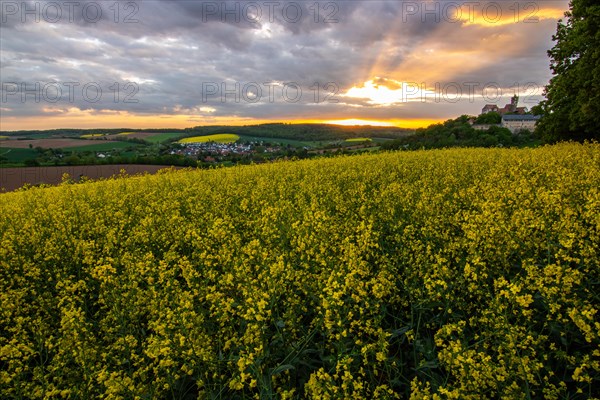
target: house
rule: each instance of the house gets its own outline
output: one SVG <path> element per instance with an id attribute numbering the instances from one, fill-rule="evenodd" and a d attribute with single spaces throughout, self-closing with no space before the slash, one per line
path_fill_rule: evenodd
<path id="1" fill-rule="evenodd" d="M 481 114 L 485 114 L 491 112 L 498 112 L 499 110 L 498 106 L 494 104 L 486 104 L 483 108 Z"/>
<path id="2" fill-rule="evenodd" d="M 542 116 L 536 115 L 531 115 L 527 114 L 523 115 L 515 114 L 508 114 L 502 116 L 501 126 L 509 129 L 511 132 L 516 133 L 524 129 L 528 130 L 533 131 L 537 122 Z"/>
<path id="3" fill-rule="evenodd" d="M 527 108 L 525 107 L 517 107 L 515 113 L 521 115 L 523 115 L 527 113 Z"/>

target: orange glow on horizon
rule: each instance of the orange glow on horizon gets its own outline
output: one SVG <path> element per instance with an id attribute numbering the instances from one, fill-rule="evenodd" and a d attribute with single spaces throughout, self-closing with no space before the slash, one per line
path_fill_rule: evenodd
<path id="1" fill-rule="evenodd" d="M 317 121 L 315 122 L 335 125 L 350 126 L 393 126 L 403 128 L 412 129 L 423 128 L 433 124 L 439 123 L 444 121 L 444 119 L 409 119 L 377 120 L 352 119 L 344 119 L 340 120 L 333 120 Z"/>
<path id="2" fill-rule="evenodd" d="M 7 117 L 2 119 L 0 131 L 41 130 L 68 128 L 81 129 L 116 128 L 147 129 L 180 129 L 198 126 L 231 125 L 229 126 L 255 125 L 267 123 L 287 123 L 291 124 L 312 123 L 321 123 L 348 126 L 360 125 L 385 126 L 395 126 L 403 128 L 413 129 L 427 126 L 434 123 L 442 122 L 444 119 L 401 119 L 375 120 L 356 118 L 327 119 L 297 119 L 275 120 L 234 117 L 217 117 L 205 118 L 186 115 L 136 115 L 120 112 L 103 116 L 97 115 L 93 116 L 86 112 L 81 112 L 82 115 L 72 116 L 63 115 L 47 117 L 43 119 L 37 118 Z"/>
<path id="3" fill-rule="evenodd" d="M 364 120 L 360 119 L 343 119 L 339 120 L 334 120 L 322 121 L 322 123 L 330 124 L 334 125 L 351 126 L 394 126 L 394 124 L 387 121 Z"/>

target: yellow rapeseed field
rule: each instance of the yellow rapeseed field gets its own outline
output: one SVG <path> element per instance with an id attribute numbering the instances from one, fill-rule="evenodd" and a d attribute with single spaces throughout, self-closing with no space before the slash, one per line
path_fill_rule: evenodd
<path id="1" fill-rule="evenodd" d="M 143 399 L 170 398 L 466 399 L 587 398 L 598 396 L 600 384 L 599 292 L 600 276 L 600 144 L 562 144 L 538 149 L 464 149 L 376 154 L 200 171 L 177 171 L 155 175 L 22 191 L 0 194 L 0 398 Z"/>
<path id="2" fill-rule="evenodd" d="M 179 140 L 178 144 L 179 143 L 187 144 L 188 143 L 205 143 L 209 142 L 222 143 L 231 143 L 236 142 L 240 137 L 235 134 L 222 133 L 224 134 L 215 134 L 202 136 L 198 136 L 190 137 Z"/>
<path id="3" fill-rule="evenodd" d="M 345 140 L 347 142 L 369 142 L 373 139 L 369 138 L 350 138 Z"/>

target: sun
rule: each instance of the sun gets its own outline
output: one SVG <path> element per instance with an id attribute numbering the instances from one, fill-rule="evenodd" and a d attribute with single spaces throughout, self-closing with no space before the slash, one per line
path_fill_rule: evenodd
<path id="1" fill-rule="evenodd" d="M 410 101 L 424 101 L 428 95 L 434 95 L 433 91 L 427 90 L 424 86 L 409 82 L 402 82 L 387 78 L 376 77 L 365 82 L 359 86 L 354 86 L 341 96 L 355 98 L 366 99 L 368 104 L 379 106 L 389 106 Z"/>

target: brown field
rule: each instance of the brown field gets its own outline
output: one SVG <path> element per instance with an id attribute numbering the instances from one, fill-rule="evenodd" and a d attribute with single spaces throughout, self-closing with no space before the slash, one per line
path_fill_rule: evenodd
<path id="1" fill-rule="evenodd" d="M 88 141 L 83 139 L 54 138 L 44 138 L 46 139 L 22 140 L 17 140 L 11 139 L 2 141 L 2 147 L 13 148 L 29 148 L 30 143 L 34 149 L 36 147 L 49 148 L 64 148 L 84 146 L 93 144 Z"/>
<path id="2" fill-rule="evenodd" d="M 78 166 L 42 167 L 8 168 L 0 168 L 0 191 L 12 191 L 26 184 L 56 184 L 61 183 L 63 174 L 68 173 L 74 180 L 78 180 L 80 176 L 85 176 L 91 179 L 107 178 L 117 174 L 123 169 L 131 175 L 147 172 L 154 173 L 161 169 L 168 168 L 170 166 L 151 165 L 120 164 L 116 165 L 100 165 Z"/>

